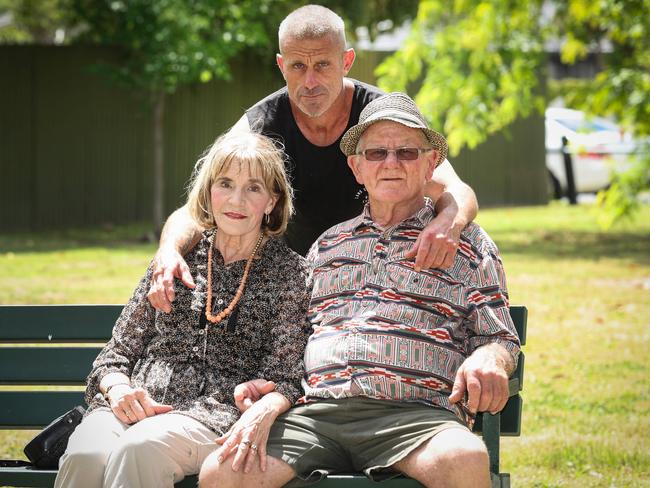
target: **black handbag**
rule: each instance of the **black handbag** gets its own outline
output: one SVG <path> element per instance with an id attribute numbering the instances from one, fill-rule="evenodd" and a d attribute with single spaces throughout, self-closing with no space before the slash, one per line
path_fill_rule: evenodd
<path id="1" fill-rule="evenodd" d="M 67 412 L 53 421 L 28 443 L 24 449 L 24 453 L 34 466 L 44 469 L 57 469 L 59 460 L 67 448 L 68 439 L 77 426 L 81 421 L 86 410 L 81 406 L 77 406 Z"/>

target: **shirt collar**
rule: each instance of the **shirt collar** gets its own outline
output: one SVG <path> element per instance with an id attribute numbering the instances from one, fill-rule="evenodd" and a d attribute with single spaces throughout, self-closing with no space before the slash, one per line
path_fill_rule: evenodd
<path id="1" fill-rule="evenodd" d="M 401 222 L 401 224 L 406 223 L 414 224 L 424 228 L 435 217 L 435 211 L 433 203 L 429 197 L 425 197 L 423 206 L 411 216 Z M 355 220 L 353 224 L 353 230 L 356 231 L 364 227 L 378 228 L 377 224 L 372 219 L 370 212 L 370 207 L 369 203 L 366 203 L 362 212 Z"/>

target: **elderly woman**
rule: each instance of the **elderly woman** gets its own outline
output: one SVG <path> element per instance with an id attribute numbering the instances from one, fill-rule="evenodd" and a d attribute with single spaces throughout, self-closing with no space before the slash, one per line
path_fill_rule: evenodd
<path id="1" fill-rule="evenodd" d="M 263 461 L 268 431 L 275 418 L 298 398 L 303 371 L 302 356 L 310 329 L 305 317 L 309 299 L 306 263 L 280 239 L 292 210 L 292 192 L 285 173 L 282 152 L 266 137 L 250 133 L 222 135 L 197 165 L 187 203 L 194 219 L 206 229 L 199 244 L 187 255 L 188 266 L 197 285 L 194 291 L 178 285 L 174 310 L 168 314 L 155 311 L 146 298 L 153 268 L 148 270 L 115 325 L 112 338 L 99 355 L 88 378 L 86 394 L 89 412 L 71 437 L 56 480 L 55 487 L 170 487 L 188 474 L 198 473 L 204 459 L 229 438 L 222 455 L 244 465 Z M 265 378 L 274 381 L 261 387 L 271 391 L 240 415 L 232 395 L 236 385 L 252 378 Z"/>

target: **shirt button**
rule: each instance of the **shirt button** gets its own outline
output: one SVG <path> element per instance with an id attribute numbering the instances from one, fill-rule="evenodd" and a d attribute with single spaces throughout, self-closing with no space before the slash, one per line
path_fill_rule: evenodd
<path id="1" fill-rule="evenodd" d="M 195 352 L 197 352 L 199 348 L 196 346 L 191 349 Z"/>
<path id="2" fill-rule="evenodd" d="M 223 299 L 219 299 L 217 302 L 218 305 L 222 305 L 224 303 Z"/>
<path id="3" fill-rule="evenodd" d="M 198 332 L 199 335 L 203 335 L 205 332 L 205 330 L 204 329 L 200 329 Z"/>

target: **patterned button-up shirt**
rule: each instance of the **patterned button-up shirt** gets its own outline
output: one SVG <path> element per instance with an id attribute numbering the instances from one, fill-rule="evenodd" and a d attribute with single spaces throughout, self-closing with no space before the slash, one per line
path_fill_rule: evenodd
<path id="1" fill-rule="evenodd" d="M 312 246 L 308 258 L 313 270 L 313 291 L 309 314 L 313 329 L 305 354 L 306 375 L 303 384 L 306 395 L 300 401 L 358 396 L 401 401 L 416 401 L 449 409 L 469 424 L 472 420 L 464 404 L 451 405 L 448 400 L 457 370 L 461 364 L 476 348 L 489 343 L 498 343 L 508 350 L 516 363 L 520 343 L 508 310 L 508 297 L 502 264 L 495 244 L 479 226 L 472 222 L 462 233 L 453 268 L 414 270 L 414 260 L 404 257 L 420 233 L 436 214 L 431 201 L 426 198 L 424 206 L 412 217 L 385 230 L 373 222 L 367 207 L 360 216 L 329 229 Z"/>

